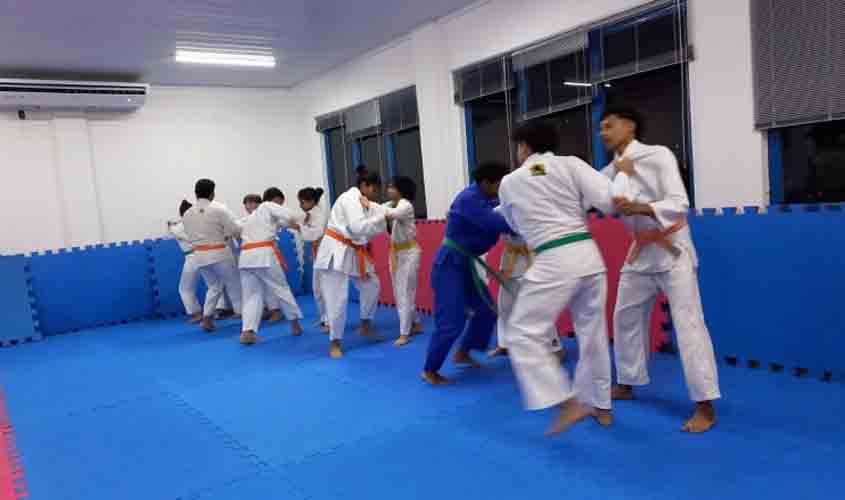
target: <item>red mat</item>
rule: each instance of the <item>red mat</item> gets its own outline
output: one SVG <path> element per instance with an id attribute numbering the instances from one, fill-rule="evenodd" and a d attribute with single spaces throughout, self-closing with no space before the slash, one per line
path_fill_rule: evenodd
<path id="1" fill-rule="evenodd" d="M 23 481 L 23 471 L 18 453 L 16 449 L 13 429 L 6 410 L 5 399 L 2 390 L 0 390 L 0 500 L 16 500 L 28 496 Z"/>
<path id="2" fill-rule="evenodd" d="M 610 338 L 613 334 L 612 316 L 615 305 L 620 274 L 632 237 L 622 221 L 618 219 L 607 217 L 600 218 L 591 214 L 589 225 L 592 233 L 601 251 L 608 269 L 608 298 L 607 309 Z M 417 221 L 417 239 L 422 250 L 422 254 L 417 295 L 417 308 L 424 312 L 431 313 L 434 307 L 430 276 L 434 258 L 445 234 L 445 221 Z M 388 266 L 388 238 L 383 234 L 373 241 L 373 253 L 376 263 L 376 269 L 382 284 L 380 302 L 385 305 L 396 306 Z M 652 315 L 651 334 L 652 349 L 656 350 L 669 339 L 662 325 L 668 322 L 668 314 L 663 311 L 665 298 L 661 296 L 658 300 Z M 558 329 L 563 335 L 574 331 L 569 314 L 565 312 L 558 321 Z M 500 242 L 488 255 L 487 259 L 491 266 L 497 268 L 500 260 L 503 246 Z M 490 286 L 494 298 L 499 290 L 494 281 Z"/>

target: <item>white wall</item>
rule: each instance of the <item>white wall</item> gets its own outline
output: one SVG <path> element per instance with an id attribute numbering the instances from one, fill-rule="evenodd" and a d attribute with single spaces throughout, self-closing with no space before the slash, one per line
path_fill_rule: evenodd
<path id="1" fill-rule="evenodd" d="M 648 0 L 527 0 L 520 2 L 505 0 L 488 0 L 423 27 L 391 45 L 343 66 L 293 90 L 304 105 L 304 130 L 306 134 L 304 160 L 307 165 L 318 165 L 324 175 L 321 138 L 314 130 L 314 117 L 413 84 L 417 86 L 426 187 L 430 218 L 445 216 L 451 196 L 466 183 L 465 135 L 461 108 L 453 104 L 451 71 L 472 63 L 531 44 L 557 34 L 645 4 Z M 750 61 L 750 28 L 747 2 L 732 0 L 691 0 L 690 29 L 697 59 L 690 64 L 695 192 L 699 208 L 764 204 L 767 198 L 762 136 L 753 129 L 753 108 Z"/>
<path id="2" fill-rule="evenodd" d="M 0 149 L 4 150 L 6 179 L 0 185 L 0 221 L 6 230 L 0 233 L 0 253 L 6 254 L 79 245 L 162 236 L 166 220 L 178 218 L 177 207 L 183 197 L 193 202 L 193 184 L 202 176 L 216 181 L 218 199 L 240 214 L 242 196 L 248 192 L 261 192 L 272 184 L 283 189 L 295 207 L 295 191 L 312 180 L 314 169 L 307 171 L 294 159 L 301 148 L 300 108 L 287 91 L 153 87 L 147 106 L 132 114 L 31 115 L 28 121 L 18 121 L 16 114 L 0 114 Z"/>

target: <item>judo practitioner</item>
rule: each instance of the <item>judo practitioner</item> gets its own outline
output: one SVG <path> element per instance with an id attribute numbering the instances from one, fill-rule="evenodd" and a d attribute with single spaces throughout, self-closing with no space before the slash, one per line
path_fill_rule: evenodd
<path id="1" fill-rule="evenodd" d="M 435 258 L 432 273 L 432 281 L 435 305 L 435 331 L 431 338 L 422 375 L 423 380 L 433 385 L 446 384 L 450 381 L 439 373 L 453 345 L 466 329 L 466 333 L 454 357 L 454 362 L 460 365 L 479 366 L 469 353 L 473 350 L 487 350 L 496 318 L 495 308 L 485 281 L 481 277 L 476 266 L 480 265 L 495 277 L 498 273 L 487 266 L 480 257 L 497 244 L 500 234 L 512 232 L 503 217 L 494 211 L 498 203 L 497 195 L 501 179 L 509 172 L 506 165 L 499 163 L 485 163 L 476 168 L 473 174 L 474 182 L 456 196 L 448 212 L 445 238 Z"/>
<path id="2" fill-rule="evenodd" d="M 301 238 L 310 245 L 312 256 L 312 262 L 316 262 L 317 253 L 326 228 L 326 217 L 319 204 L 321 198 L 324 193 L 323 188 L 302 188 L 298 193 L 298 198 L 300 207 L 306 215 L 300 229 Z M 312 279 L 313 294 L 319 313 L 319 328 L 325 333 L 329 332 L 325 303 L 321 287 L 318 271 L 314 268 Z"/>
<path id="3" fill-rule="evenodd" d="M 195 191 L 197 203 L 188 210 L 183 217 L 185 231 L 191 243 L 199 272 L 205 281 L 208 289 L 206 296 L 201 326 L 205 331 L 210 332 L 215 330 L 213 315 L 222 294 L 224 286 L 228 289 L 235 314 L 241 314 L 241 287 L 239 275 L 231 249 L 226 243 L 226 239 L 239 236 L 241 230 L 231 212 L 226 206 L 214 201 L 215 183 L 208 179 L 202 179 L 196 182 Z"/>
<path id="4" fill-rule="evenodd" d="M 292 212 L 283 206 L 284 196 L 279 188 L 271 187 L 264 192 L 263 201 L 245 221 L 242 226 L 241 243 L 241 253 L 239 261 L 243 293 L 243 326 L 240 340 L 242 344 L 254 344 L 257 340 L 257 335 L 262 316 L 264 301 L 273 296 L 284 311 L 285 317 L 292 322 L 293 335 L 300 336 L 303 330 L 299 322 L 303 316 L 285 277 L 286 263 L 276 241 L 276 235 L 279 227 L 299 229 Z"/>
<path id="5" fill-rule="evenodd" d="M 621 196 L 617 208 L 635 237 L 621 275 L 614 315 L 615 334 L 614 345 L 618 385 L 613 388 L 614 399 L 628 400 L 634 398 L 633 387 L 649 384 L 648 364 L 650 349 L 650 316 L 658 292 L 664 292 L 668 298 L 677 338 L 682 365 L 690 397 L 696 404 L 694 414 L 682 427 L 682 431 L 695 433 L 706 432 L 715 424 L 716 416 L 713 401 L 720 398 L 718 376 L 712 342 L 705 323 L 698 285 L 696 252 L 686 218 L 689 202 L 674 154 L 666 147 L 641 144 L 637 139 L 644 123 L 634 110 L 619 108 L 605 111 L 601 124 L 601 135 L 604 143 L 615 156 L 615 161 L 602 172 L 614 179 L 621 168 L 634 168 L 635 173 L 628 181 L 626 192 Z"/>
<path id="6" fill-rule="evenodd" d="M 593 207 L 606 212 L 613 210 L 611 181 L 578 158 L 553 156 L 557 146 L 557 134 L 553 126 L 543 123 L 525 124 L 514 132 L 513 138 L 521 166 L 503 179 L 500 191 L 501 213 L 514 230 L 522 236 L 535 256 L 534 261 L 522 279 L 506 329 L 507 345 L 526 409 L 530 411 L 559 406 L 559 412 L 547 434 L 560 433 L 576 422 L 592 415 L 604 426 L 611 426 L 611 372 L 606 313 L 607 280 L 605 263 L 587 225 L 587 210 Z M 579 354 L 574 387 L 567 373 L 549 347 L 555 333 L 554 325 L 562 311 L 568 308 L 571 312 L 578 340 Z"/>
<path id="7" fill-rule="evenodd" d="M 411 336 L 422 331 L 422 327 L 416 307 L 416 295 L 421 253 L 416 237 L 416 221 L 413 203 L 416 192 L 416 184 L 408 177 L 398 176 L 393 178 L 387 188 L 388 202 L 384 204 L 390 220 L 388 227 L 390 234 L 390 257 L 389 264 L 400 325 L 400 334 L 394 345 L 400 347 L 410 342 Z"/>
<path id="8" fill-rule="evenodd" d="M 358 332 L 363 336 L 370 337 L 374 335 L 371 325 L 378 303 L 380 284 L 368 245 L 373 236 L 386 231 L 386 214 L 383 206 L 367 201 L 378 196 L 381 185 L 379 174 L 370 172 L 365 166 L 358 166 L 356 185 L 339 196 L 331 210 L 324 237 L 320 245 L 314 267 L 319 274 L 321 282 L 320 286 L 325 302 L 330 332 L 329 356 L 336 359 L 343 356 L 342 343 L 346 322 L 350 279 L 359 291 L 361 325 Z"/>
<path id="9" fill-rule="evenodd" d="M 522 277 L 533 262 L 533 255 L 524 240 L 517 235 L 503 234 L 504 248 L 500 264 L 500 272 L 508 287 L 499 287 L 497 303 L 498 307 L 497 334 L 497 347 L 489 352 L 488 357 L 508 356 L 507 342 L 506 338 L 507 330 L 506 326 L 510 319 L 515 297 L 519 290 Z M 554 328 L 551 337 L 550 349 L 563 361 L 566 355 L 556 328 Z"/>
<path id="10" fill-rule="evenodd" d="M 188 236 L 184 229 L 184 225 L 181 221 L 175 222 L 168 221 L 167 225 L 169 234 L 176 240 L 184 256 L 184 261 L 179 284 L 179 293 L 185 309 L 191 324 L 198 323 L 202 320 L 203 314 L 197 296 L 197 286 L 199 277 L 197 263 L 193 256 L 194 252 Z M 180 220 L 193 205 L 184 199 L 179 208 Z"/>

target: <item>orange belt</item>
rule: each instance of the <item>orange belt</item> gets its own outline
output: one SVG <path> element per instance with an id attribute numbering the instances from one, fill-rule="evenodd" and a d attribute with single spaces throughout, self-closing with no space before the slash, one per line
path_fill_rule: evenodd
<path id="1" fill-rule="evenodd" d="M 409 250 L 417 247 L 417 242 L 415 239 L 411 239 L 401 243 L 390 242 L 390 270 L 393 271 L 397 268 L 398 264 L 397 255 L 399 252 Z"/>
<path id="2" fill-rule="evenodd" d="M 327 229 L 325 235 L 334 239 L 348 246 L 354 250 L 356 254 L 359 272 L 359 277 L 364 278 L 367 274 L 367 260 L 368 260 L 375 265 L 374 261 L 366 246 L 356 244 L 341 234 L 331 229 Z"/>
<path id="3" fill-rule="evenodd" d="M 522 256 L 528 259 L 530 265 L 532 258 L 532 253 L 526 244 L 514 244 L 505 240 L 505 246 L 503 258 L 502 272 L 504 279 L 510 279 L 512 276 L 515 270 L 517 259 Z"/>
<path id="4" fill-rule="evenodd" d="M 227 245 L 223 243 L 215 244 L 197 245 L 193 246 L 193 250 L 202 252 L 207 251 L 222 250 L 227 248 Z"/>
<path id="5" fill-rule="evenodd" d="M 288 272 L 288 266 L 286 261 L 276 242 L 277 241 L 262 241 L 258 242 L 246 243 L 242 245 L 241 250 L 245 251 L 258 248 L 272 248 L 280 265 L 285 272 Z"/>
<path id="6" fill-rule="evenodd" d="M 628 263 L 632 263 L 637 259 L 644 248 L 651 244 L 655 244 L 667 251 L 677 256 L 681 251 L 669 240 L 669 236 L 679 231 L 687 226 L 687 220 L 683 219 L 678 222 L 667 229 L 663 230 L 655 228 L 642 231 L 636 234 L 634 245 L 627 260 Z"/>

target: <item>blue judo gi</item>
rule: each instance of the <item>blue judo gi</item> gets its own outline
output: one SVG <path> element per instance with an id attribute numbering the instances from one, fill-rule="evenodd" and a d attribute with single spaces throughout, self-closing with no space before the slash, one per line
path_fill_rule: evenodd
<path id="1" fill-rule="evenodd" d="M 447 218 L 446 237 L 435 258 L 432 274 L 435 308 L 435 331 L 431 338 L 424 370 L 428 372 L 438 372 L 443 365 L 454 342 L 467 330 L 462 343 L 462 349 L 466 351 L 484 349 L 489 345 L 497 315 L 492 307 L 493 301 L 486 286 L 479 287 L 472 276 L 472 260 L 467 253 L 478 257 L 488 252 L 497 242 L 501 233 L 512 233 L 504 217 L 493 211 L 498 204 L 498 199 L 487 197 L 475 182 L 457 195 L 450 207 Z M 473 311 L 471 318 L 467 319 L 467 311 Z"/>

